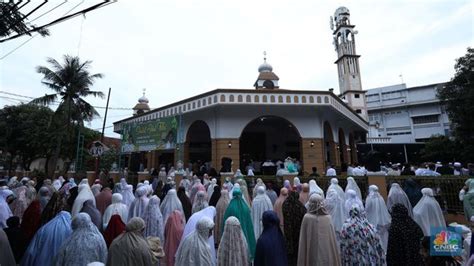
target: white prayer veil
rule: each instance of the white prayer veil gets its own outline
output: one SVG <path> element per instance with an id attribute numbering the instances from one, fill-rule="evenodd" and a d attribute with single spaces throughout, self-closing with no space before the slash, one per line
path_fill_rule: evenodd
<path id="1" fill-rule="evenodd" d="M 350 189 L 346 191 L 346 200 L 345 204 L 346 216 L 349 217 L 349 213 L 352 208 L 356 207 L 360 210 L 362 211 L 364 210 L 364 206 L 361 200 L 355 191 L 351 189 Z"/>
<path id="2" fill-rule="evenodd" d="M 346 197 L 344 190 L 342 188 L 338 183 L 338 179 L 336 178 L 331 178 L 329 188 L 328 186 L 328 190 L 330 189 L 334 189 L 338 194 L 341 199 L 345 201 L 345 197 Z"/>
<path id="3" fill-rule="evenodd" d="M 348 190 L 354 190 L 356 193 L 359 199 L 362 199 L 361 191 L 359 187 L 355 181 L 353 177 L 347 177 L 347 184 L 345 190 L 346 194 L 347 194 Z M 346 199 L 347 199 L 347 195 L 346 195 Z"/>
<path id="4" fill-rule="evenodd" d="M 119 193 L 114 193 L 112 196 L 112 203 L 106 209 L 103 216 L 103 230 L 105 230 L 110 220 L 113 215 L 118 214 L 125 225 L 128 221 L 128 207 L 123 203 L 122 202 L 122 195 Z"/>
<path id="5" fill-rule="evenodd" d="M 207 217 L 207 218 L 212 220 L 213 221 L 216 214 L 216 210 L 214 206 L 210 206 L 206 208 L 193 214 L 189 219 L 185 226 L 181 240 L 180 247 L 183 242 L 185 238 L 192 234 L 196 229 L 196 227 L 198 223 L 202 218 Z M 209 231 L 208 229 L 207 236 L 207 242 L 210 247 L 211 247 L 212 261 L 213 261 L 215 265 L 216 255 L 214 240 L 214 236 L 211 234 L 209 237 Z"/>
<path id="6" fill-rule="evenodd" d="M 214 246 L 210 246 L 207 241 L 209 234 L 210 230 L 214 227 L 214 223 L 212 219 L 208 217 L 204 216 L 199 219 L 196 224 L 194 232 L 184 238 L 181 242 L 175 255 L 176 259 L 175 266 L 208 266 L 215 265 L 215 259 L 212 254 L 212 250 L 215 250 Z"/>
<path id="7" fill-rule="evenodd" d="M 438 203 L 434 197 L 433 190 L 430 188 L 423 188 L 421 191 L 423 196 L 413 209 L 413 218 L 417 223 L 423 231 L 425 236 L 430 236 L 430 231 L 431 227 L 445 227 L 446 225 L 445 219 L 442 211 Z"/>
<path id="8" fill-rule="evenodd" d="M 332 188 L 333 189 L 328 189 L 324 203 L 325 208 L 331 216 L 333 225 L 335 230 L 336 231 L 340 232 L 345 221 L 347 217 L 346 213 L 345 212 L 345 204 L 344 200 L 340 197 L 336 190 Z"/>
<path id="9" fill-rule="evenodd" d="M 312 194 L 316 193 L 320 195 L 324 198 L 324 191 L 318 186 L 317 182 L 313 179 L 309 181 L 309 196 L 310 198 Z"/>
<path id="10" fill-rule="evenodd" d="M 239 221 L 235 216 L 230 216 L 225 222 L 223 232 L 218 250 L 218 266 L 237 265 L 248 265 L 249 261 L 248 247 L 245 235 L 244 235 Z"/>
<path id="11" fill-rule="evenodd" d="M 78 188 L 78 195 L 75 200 L 73 204 L 71 212 L 71 216 L 75 217 L 74 216 L 79 213 L 82 208 L 84 203 L 88 200 L 92 200 L 93 201 L 93 205 L 96 206 L 95 196 L 93 194 L 89 185 L 87 184 L 80 184 Z"/>
<path id="12" fill-rule="evenodd" d="M 131 185 L 125 185 L 125 187 L 122 187 L 122 192 L 121 190 L 122 198 L 122 202 L 129 207 L 130 207 L 131 203 L 134 201 L 135 197 L 133 193 L 133 186 Z"/>
<path id="13" fill-rule="evenodd" d="M 273 210 L 273 207 L 271 201 L 265 192 L 265 188 L 261 186 L 260 185 L 257 189 L 257 194 L 253 201 L 252 200 L 251 216 L 254 230 L 255 238 L 256 239 L 258 239 L 263 231 L 262 216 L 265 211 L 269 210 Z"/>
<path id="14" fill-rule="evenodd" d="M 387 199 L 387 208 L 390 213 L 392 208 L 395 204 L 400 204 L 404 205 L 407 209 L 410 217 L 413 217 L 412 206 L 407 195 L 406 194 L 403 190 L 398 183 L 393 183 L 391 186 Z"/>
<path id="15" fill-rule="evenodd" d="M 365 206 L 366 215 L 369 222 L 375 226 L 379 225 L 383 226 L 391 223 L 391 217 L 388 211 L 385 203 L 383 198 L 380 194 L 376 185 L 369 185 L 369 194 L 366 199 Z"/>
<path id="16" fill-rule="evenodd" d="M 177 198 L 177 193 L 175 189 L 170 189 L 172 190 L 169 190 L 162 202 L 160 207 L 162 215 L 163 215 L 163 222 L 166 226 L 166 222 L 168 218 L 174 210 L 178 210 L 183 214 L 184 214 L 183 208 L 181 203 L 178 197 Z M 185 223 L 185 219 L 183 215 L 183 223 Z"/>

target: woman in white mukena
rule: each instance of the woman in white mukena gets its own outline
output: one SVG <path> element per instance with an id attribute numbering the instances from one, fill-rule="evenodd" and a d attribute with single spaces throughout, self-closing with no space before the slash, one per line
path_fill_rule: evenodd
<path id="1" fill-rule="evenodd" d="M 421 227 L 425 236 L 430 236 L 430 231 L 431 227 L 445 227 L 446 225 L 445 219 L 442 211 L 439 204 L 434 197 L 433 190 L 430 188 L 423 188 L 422 191 L 423 196 L 422 198 L 413 209 L 413 214 L 415 222 Z"/>

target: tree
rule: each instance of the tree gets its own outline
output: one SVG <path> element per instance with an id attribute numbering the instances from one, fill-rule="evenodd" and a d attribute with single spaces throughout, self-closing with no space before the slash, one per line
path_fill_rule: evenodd
<path id="1" fill-rule="evenodd" d="M 452 140 L 445 136 L 439 135 L 435 135 L 437 136 L 432 136 L 428 142 L 426 142 L 425 147 L 421 150 L 421 154 L 424 161 L 437 162 L 437 161 L 448 162 L 452 162 L 460 157 L 458 154 L 455 141 Z"/>
<path id="2" fill-rule="evenodd" d="M 54 112 L 50 109 L 46 107 L 25 104 L 14 106 L 6 106 L 0 110 L 0 132 L 4 132 L 0 136 L 0 146 L 3 151 L 9 154 L 9 170 L 13 167 L 12 163 L 15 158 L 19 158 L 24 168 L 28 170 L 31 162 L 38 157 L 47 157 L 51 150 L 51 140 L 56 132 L 49 130 L 55 127 L 50 124 L 55 122 L 52 119 Z"/>
<path id="3" fill-rule="evenodd" d="M 18 34 L 26 34 L 31 35 L 30 30 L 35 29 L 35 26 L 25 20 L 25 15 L 21 13 L 18 9 L 18 5 L 13 2 L 15 1 L 2 1 L 0 4 L 0 37 L 6 37 L 14 32 Z M 38 29 L 37 31 L 40 35 L 44 37 L 49 35 L 49 31 L 44 28 L 42 29 Z"/>
<path id="4" fill-rule="evenodd" d="M 77 125 L 82 128 L 84 121 L 90 121 L 99 115 L 93 106 L 83 99 L 86 97 L 91 96 L 104 98 L 104 94 L 99 91 L 92 91 L 90 88 L 96 80 L 104 76 L 101 74 L 90 74 L 89 69 L 92 62 L 90 61 L 81 62 L 79 58 L 67 55 L 65 55 L 63 65 L 54 59 L 48 57 L 47 62 L 51 65 L 51 69 L 45 66 L 37 66 L 37 72 L 44 75 L 42 83 L 47 87 L 53 90 L 56 93 L 47 94 L 32 101 L 33 104 L 46 105 L 52 104 L 59 100 L 59 105 L 55 113 L 54 119 L 64 122 L 59 130 L 62 134 L 57 137 L 56 149 L 51 161 L 51 165 L 48 168 L 48 174 L 52 175 L 55 169 L 60 153 L 63 140 L 64 138 L 69 145 L 74 140 L 70 137 L 75 135 L 71 130 L 71 125 Z"/>
<path id="5" fill-rule="evenodd" d="M 474 78 L 474 48 L 469 47 L 466 54 L 456 60 L 455 69 L 456 72 L 453 78 L 442 88 L 438 92 L 438 96 L 445 106 L 452 125 L 454 135 L 456 142 L 463 148 L 457 152 L 459 152 L 463 160 L 472 162 L 474 159 Z"/>

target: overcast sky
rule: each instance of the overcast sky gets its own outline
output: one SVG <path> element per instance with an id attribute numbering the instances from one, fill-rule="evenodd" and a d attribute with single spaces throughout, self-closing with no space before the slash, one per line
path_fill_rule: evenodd
<path id="1" fill-rule="evenodd" d="M 329 18 L 340 5 L 348 7 L 351 14 L 351 22 L 359 32 L 355 38 L 360 61 L 363 89 L 399 84 L 402 78 L 409 87 L 447 81 L 453 76 L 455 59 L 466 54 L 466 48 L 474 44 L 473 3 L 468 0 L 414 0 L 342 1 L 326 0 L 270 1 L 254 0 L 224 1 L 220 0 L 172 1 L 119 0 L 118 2 L 87 14 L 86 18 L 78 17 L 50 28 L 51 36 L 44 38 L 38 36 L 0 61 L 0 95 L 28 101 L 28 99 L 1 93 L 6 92 L 35 97 L 52 92 L 40 84 L 42 76 L 34 71 L 37 65 L 46 65 L 47 56 L 60 60 L 63 54 L 79 55 L 82 60 L 93 60 L 91 73 L 102 73 L 106 76 L 94 85 L 93 89 L 105 92 L 112 87 L 110 106 L 133 108 L 145 87 L 152 109 L 217 88 L 251 88 L 258 75 L 257 67 L 263 62 L 262 51 L 267 51 L 269 62 L 280 79 L 280 87 L 285 89 L 324 90 L 334 88 L 338 91 L 336 56 L 332 43 L 332 33 L 329 27 Z M 79 3 L 79 0 L 69 1 L 36 21 L 37 24 L 63 14 Z M 31 37 L 27 36 L 0 44 L 0 58 Z M 131 110 L 111 110 L 107 119 L 107 126 L 132 114 Z M 32 18 L 63 2 L 51 1 Z M 18 100 L 0 98 L 0 106 L 18 104 Z M 90 98 L 89 102 L 97 106 L 105 106 L 107 100 Z M 97 118 L 89 126 L 96 129 L 102 127 L 103 118 Z M 77 10 L 100 1 L 86 0 Z M 109 127 L 105 135 L 118 136 Z"/>

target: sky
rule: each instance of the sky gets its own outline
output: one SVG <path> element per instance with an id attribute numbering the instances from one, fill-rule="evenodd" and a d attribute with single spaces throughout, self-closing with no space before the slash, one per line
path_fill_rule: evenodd
<path id="1" fill-rule="evenodd" d="M 326 90 L 333 88 L 338 92 L 337 68 L 334 62 L 337 58 L 332 42 L 332 32 L 329 26 L 330 17 L 339 6 L 346 6 L 351 12 L 351 21 L 358 33 L 355 37 L 357 53 L 361 55 L 360 64 L 363 90 L 403 83 L 410 87 L 448 81 L 454 74 L 455 59 L 466 54 L 466 48 L 474 45 L 474 2 L 467 0 L 350 0 L 300 0 L 296 1 L 256 0 L 223 1 L 219 0 L 177 0 L 173 1 L 143 0 L 120 0 L 115 3 L 49 28 L 51 36 L 30 38 L 26 36 L 0 44 L 0 107 L 27 102 L 31 99 L 6 93 L 36 97 L 52 92 L 41 84 L 42 76 L 34 71 L 37 65 L 47 66 L 46 59 L 52 57 L 60 61 L 65 54 L 92 61 L 91 73 L 104 73 L 104 78 L 97 81 L 91 89 L 106 92 L 111 88 L 110 107 L 133 108 L 145 87 L 150 107 L 155 108 L 218 88 L 251 89 L 258 75 L 258 67 L 263 61 L 263 51 L 267 51 L 267 59 L 280 79 L 280 88 L 299 90 Z M 33 22 L 38 25 L 62 15 L 82 1 L 70 0 Z M 112 123 L 132 115 L 131 110 L 109 110 L 105 132 L 107 136 L 120 137 L 113 132 Z M 52 0 L 30 18 L 35 18 L 64 1 Z M 101 129 L 105 109 L 98 109 L 101 116 L 87 125 L 94 129 Z M 90 97 L 86 100 L 96 106 L 106 106 L 106 99 Z M 99 2 L 99 0 L 86 0 L 72 12 Z M 32 0 L 37 5 L 44 1 Z"/>

